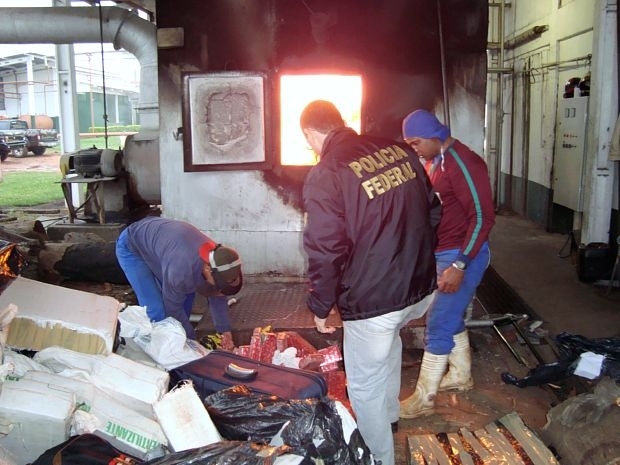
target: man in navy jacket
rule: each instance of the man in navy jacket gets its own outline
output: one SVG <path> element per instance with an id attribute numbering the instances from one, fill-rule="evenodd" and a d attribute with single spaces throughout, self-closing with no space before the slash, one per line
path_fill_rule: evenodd
<path id="1" fill-rule="evenodd" d="M 159 321 L 172 316 L 183 325 L 188 338 L 195 339 L 195 331 L 189 319 L 196 291 L 208 297 L 211 314 L 217 331 L 222 333 L 222 348 L 230 350 L 234 348 L 226 295 L 232 295 L 239 291 L 242 285 L 241 259 L 235 250 L 218 244 L 191 224 L 181 221 L 150 216 L 129 225 L 120 235 L 116 245 L 116 254 L 120 265 L 137 296 L 139 305 L 144 306 L 151 321 Z"/>
<path id="2" fill-rule="evenodd" d="M 402 347 L 399 330 L 410 321 L 423 316 L 431 301 L 436 282 L 434 253 L 435 230 L 440 214 L 440 206 L 415 152 L 403 143 L 359 134 L 346 126 L 337 108 L 330 102 L 318 100 L 309 104 L 302 113 L 300 123 L 308 143 L 320 158 L 318 164 L 310 171 L 304 184 L 303 197 L 307 218 L 304 234 L 304 248 L 308 256 L 308 275 L 311 287 L 307 302 L 309 308 L 314 314 L 318 332 L 329 333 L 336 329 L 325 325 L 330 311 L 339 311 L 343 323 L 344 361 L 346 370 L 348 392 L 360 432 L 374 456 L 385 465 L 394 465 L 394 448 L 391 424 L 398 421 Z"/>

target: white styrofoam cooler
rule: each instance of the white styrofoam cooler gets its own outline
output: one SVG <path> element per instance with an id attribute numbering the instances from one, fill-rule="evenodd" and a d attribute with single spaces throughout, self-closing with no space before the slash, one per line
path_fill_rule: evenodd
<path id="1" fill-rule="evenodd" d="M 60 346 L 81 352 L 93 354 L 106 354 L 113 351 L 119 314 L 122 304 L 112 297 L 66 288 L 17 276 L 0 295 L 0 310 L 12 303 L 18 307 L 17 313 L 10 325 L 6 345 L 14 349 L 38 351 L 47 347 Z"/>

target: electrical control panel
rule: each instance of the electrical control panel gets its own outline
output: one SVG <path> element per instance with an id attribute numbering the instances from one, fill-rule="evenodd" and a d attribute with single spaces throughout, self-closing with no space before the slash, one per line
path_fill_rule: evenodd
<path id="1" fill-rule="evenodd" d="M 559 103 L 553 171 L 553 202 L 579 212 L 583 211 L 583 175 L 586 141 L 586 129 L 588 102 L 588 97 L 563 98 Z"/>

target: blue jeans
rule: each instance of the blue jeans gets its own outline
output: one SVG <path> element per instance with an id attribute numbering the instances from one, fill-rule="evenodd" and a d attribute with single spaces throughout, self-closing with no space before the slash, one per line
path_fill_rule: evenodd
<path id="1" fill-rule="evenodd" d="M 464 315 L 468 305 L 472 300 L 486 270 L 490 262 L 490 252 L 488 243 L 484 243 L 477 255 L 469 264 L 464 274 L 464 278 L 459 289 L 456 293 L 447 293 L 436 291 L 436 297 L 427 315 L 425 339 L 425 350 L 436 355 L 449 354 L 454 346 L 453 336 L 465 330 Z M 452 249 L 436 253 L 437 272 L 438 278 L 447 267 L 451 266 L 459 254 L 459 249 Z"/>
<path id="2" fill-rule="evenodd" d="M 162 290 L 160 282 L 148 266 L 141 256 L 134 252 L 129 245 L 126 230 L 121 232 L 116 244 L 116 255 L 119 263 L 136 295 L 139 305 L 145 307 L 149 319 L 154 322 L 163 320 L 166 316 L 162 294 Z"/>

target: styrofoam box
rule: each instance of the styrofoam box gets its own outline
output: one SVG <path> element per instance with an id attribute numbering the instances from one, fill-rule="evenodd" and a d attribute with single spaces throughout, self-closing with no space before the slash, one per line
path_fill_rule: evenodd
<path id="1" fill-rule="evenodd" d="M 51 373 L 36 371 L 28 371 L 19 381 L 33 380 L 45 385 L 48 390 L 54 391 L 58 389 L 74 391 L 78 408 L 89 419 L 88 426 L 71 434 L 80 434 L 102 432 L 101 436 L 108 440 L 112 438 L 116 439 L 115 446 L 125 453 L 144 459 L 155 449 L 168 449 L 168 441 L 160 425 L 156 420 L 151 405 L 147 412 L 137 410 L 133 407 L 140 407 L 144 404 L 134 401 L 133 406 L 128 403 L 123 403 L 124 396 L 111 396 L 89 382 L 79 380 Z M 73 428 L 77 429 L 77 422 L 73 421 Z"/>
<path id="2" fill-rule="evenodd" d="M 45 384 L 32 380 L 7 380 L 2 385 L 0 396 L 0 445 L 13 454 L 21 465 L 32 462 L 48 449 L 61 443 L 69 438 L 71 417 L 76 406 L 75 393 L 63 389 L 49 390 Z"/>
<path id="3" fill-rule="evenodd" d="M 83 378 L 89 381 L 100 389 L 114 396 L 121 395 L 132 398 L 137 402 L 143 402 L 150 405 L 159 400 L 168 391 L 169 375 L 167 371 L 139 363 L 113 353 L 106 355 L 91 355 L 78 352 L 59 347 L 50 347 L 36 353 L 32 359 L 62 375 L 64 370 L 73 376 L 77 370 L 82 372 Z"/>
<path id="4" fill-rule="evenodd" d="M 223 440 L 209 415 L 209 414 L 194 388 L 192 382 L 188 380 L 169 392 L 153 406 L 157 418 L 172 448 L 176 452 L 204 446 Z"/>
<path id="5" fill-rule="evenodd" d="M 17 314 L 11 323 L 9 328 L 6 345 L 12 348 L 38 351 L 47 347 L 58 346 L 90 354 L 106 354 L 113 351 L 119 312 L 123 305 L 112 297 L 66 288 L 17 276 L 0 295 L 0 309 L 14 303 L 18 308 Z"/>
<path id="6" fill-rule="evenodd" d="M 134 398 L 127 396 L 107 393 L 89 381 L 59 374 L 35 370 L 32 370 L 25 373 L 19 380 L 32 380 L 52 386 L 57 386 L 64 390 L 72 391 L 75 394 L 78 407 L 89 412 L 94 408 L 106 407 L 109 402 L 113 402 L 119 409 L 129 409 L 141 416 L 155 421 L 155 416 L 152 405 L 141 402 L 137 402 Z"/>

